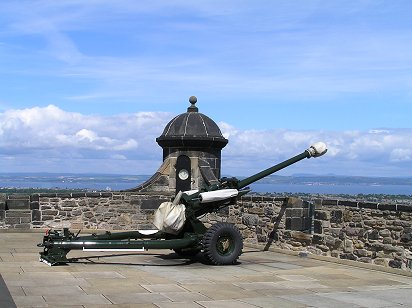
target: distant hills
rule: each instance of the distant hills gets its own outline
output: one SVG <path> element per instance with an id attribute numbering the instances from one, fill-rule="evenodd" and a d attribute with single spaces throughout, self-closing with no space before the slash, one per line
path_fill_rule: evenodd
<path id="1" fill-rule="evenodd" d="M 303 175 L 283 176 L 275 175 L 271 175 L 259 181 L 259 183 L 272 184 L 300 184 L 304 185 L 311 184 L 338 185 L 406 185 L 412 185 L 412 177 L 374 177 L 352 176 L 330 175 L 308 175 Z"/>
<path id="2" fill-rule="evenodd" d="M 46 173 L 0 173 L 0 187 L 55 187 L 84 188 L 92 185 L 107 185 L 113 188 L 112 186 L 131 187 L 136 186 L 145 181 L 151 176 L 147 175 L 133 175 L 111 174 L 78 174 L 66 173 L 62 174 Z M 258 181 L 257 184 L 288 184 L 309 185 L 313 184 L 330 185 L 412 185 L 412 177 L 374 177 L 352 176 L 330 175 L 297 174 L 289 176 L 270 175 Z M 246 177 L 239 176 L 238 179 L 242 179 Z"/>
<path id="3" fill-rule="evenodd" d="M 392 198 L 402 196 L 412 197 L 412 177 L 366 177 L 356 176 L 322 175 L 299 174 L 291 176 L 270 175 L 251 185 L 250 187 L 254 193 L 286 193 L 289 195 L 295 194 L 350 195 L 381 195 L 387 198 L 390 194 Z M 21 193 L 79 191 L 116 191 L 133 188 L 145 182 L 151 176 L 147 175 L 96 174 L 75 174 L 67 173 L 63 174 L 43 173 L 0 173 L 0 193 Z M 246 177 L 238 177 L 239 180 Z"/>

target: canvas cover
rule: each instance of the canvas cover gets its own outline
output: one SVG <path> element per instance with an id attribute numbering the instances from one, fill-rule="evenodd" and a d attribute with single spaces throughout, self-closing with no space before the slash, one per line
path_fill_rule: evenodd
<path id="1" fill-rule="evenodd" d="M 182 193 L 180 191 L 173 202 L 163 202 L 155 212 L 154 220 L 153 224 L 161 231 L 172 234 L 177 234 L 182 228 L 184 224 L 186 219 L 185 214 L 185 204 L 178 204 Z"/>
<path id="2" fill-rule="evenodd" d="M 200 193 L 201 203 L 206 203 L 210 202 L 219 201 L 230 198 L 235 197 L 239 194 L 237 189 L 223 189 L 219 190 Z"/>

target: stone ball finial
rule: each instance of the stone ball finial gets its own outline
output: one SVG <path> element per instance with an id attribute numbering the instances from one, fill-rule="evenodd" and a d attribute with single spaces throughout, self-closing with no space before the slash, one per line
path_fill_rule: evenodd
<path id="1" fill-rule="evenodd" d="M 196 96 L 192 96 L 189 98 L 189 102 L 192 104 L 190 105 L 192 106 L 188 107 L 187 111 L 190 112 L 198 112 L 198 108 L 195 105 L 197 101 L 197 100 Z"/>
<path id="2" fill-rule="evenodd" d="M 189 101 L 192 105 L 195 104 L 196 104 L 197 100 L 196 96 L 191 96 L 189 99 Z"/>

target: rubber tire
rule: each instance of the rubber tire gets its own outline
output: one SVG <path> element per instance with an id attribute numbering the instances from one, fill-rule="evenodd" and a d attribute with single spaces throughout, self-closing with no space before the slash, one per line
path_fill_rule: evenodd
<path id="1" fill-rule="evenodd" d="M 243 239 L 237 227 L 232 224 L 224 222 L 220 222 L 215 224 L 207 230 L 203 237 L 202 245 L 203 245 L 204 256 L 208 262 L 213 265 L 229 265 L 237 263 L 237 261 L 242 252 L 243 246 Z M 229 245 L 227 248 L 222 245 Z"/>

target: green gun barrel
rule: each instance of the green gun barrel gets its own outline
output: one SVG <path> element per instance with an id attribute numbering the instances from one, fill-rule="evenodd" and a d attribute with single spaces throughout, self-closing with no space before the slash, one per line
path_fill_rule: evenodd
<path id="1" fill-rule="evenodd" d="M 269 175 L 280 170 L 289 166 L 297 162 L 306 158 L 317 157 L 321 156 L 327 152 L 327 149 L 325 144 L 321 142 L 317 142 L 303 152 L 287 160 L 276 165 L 244 179 L 238 181 L 237 186 L 238 189 L 241 189 Z"/>

